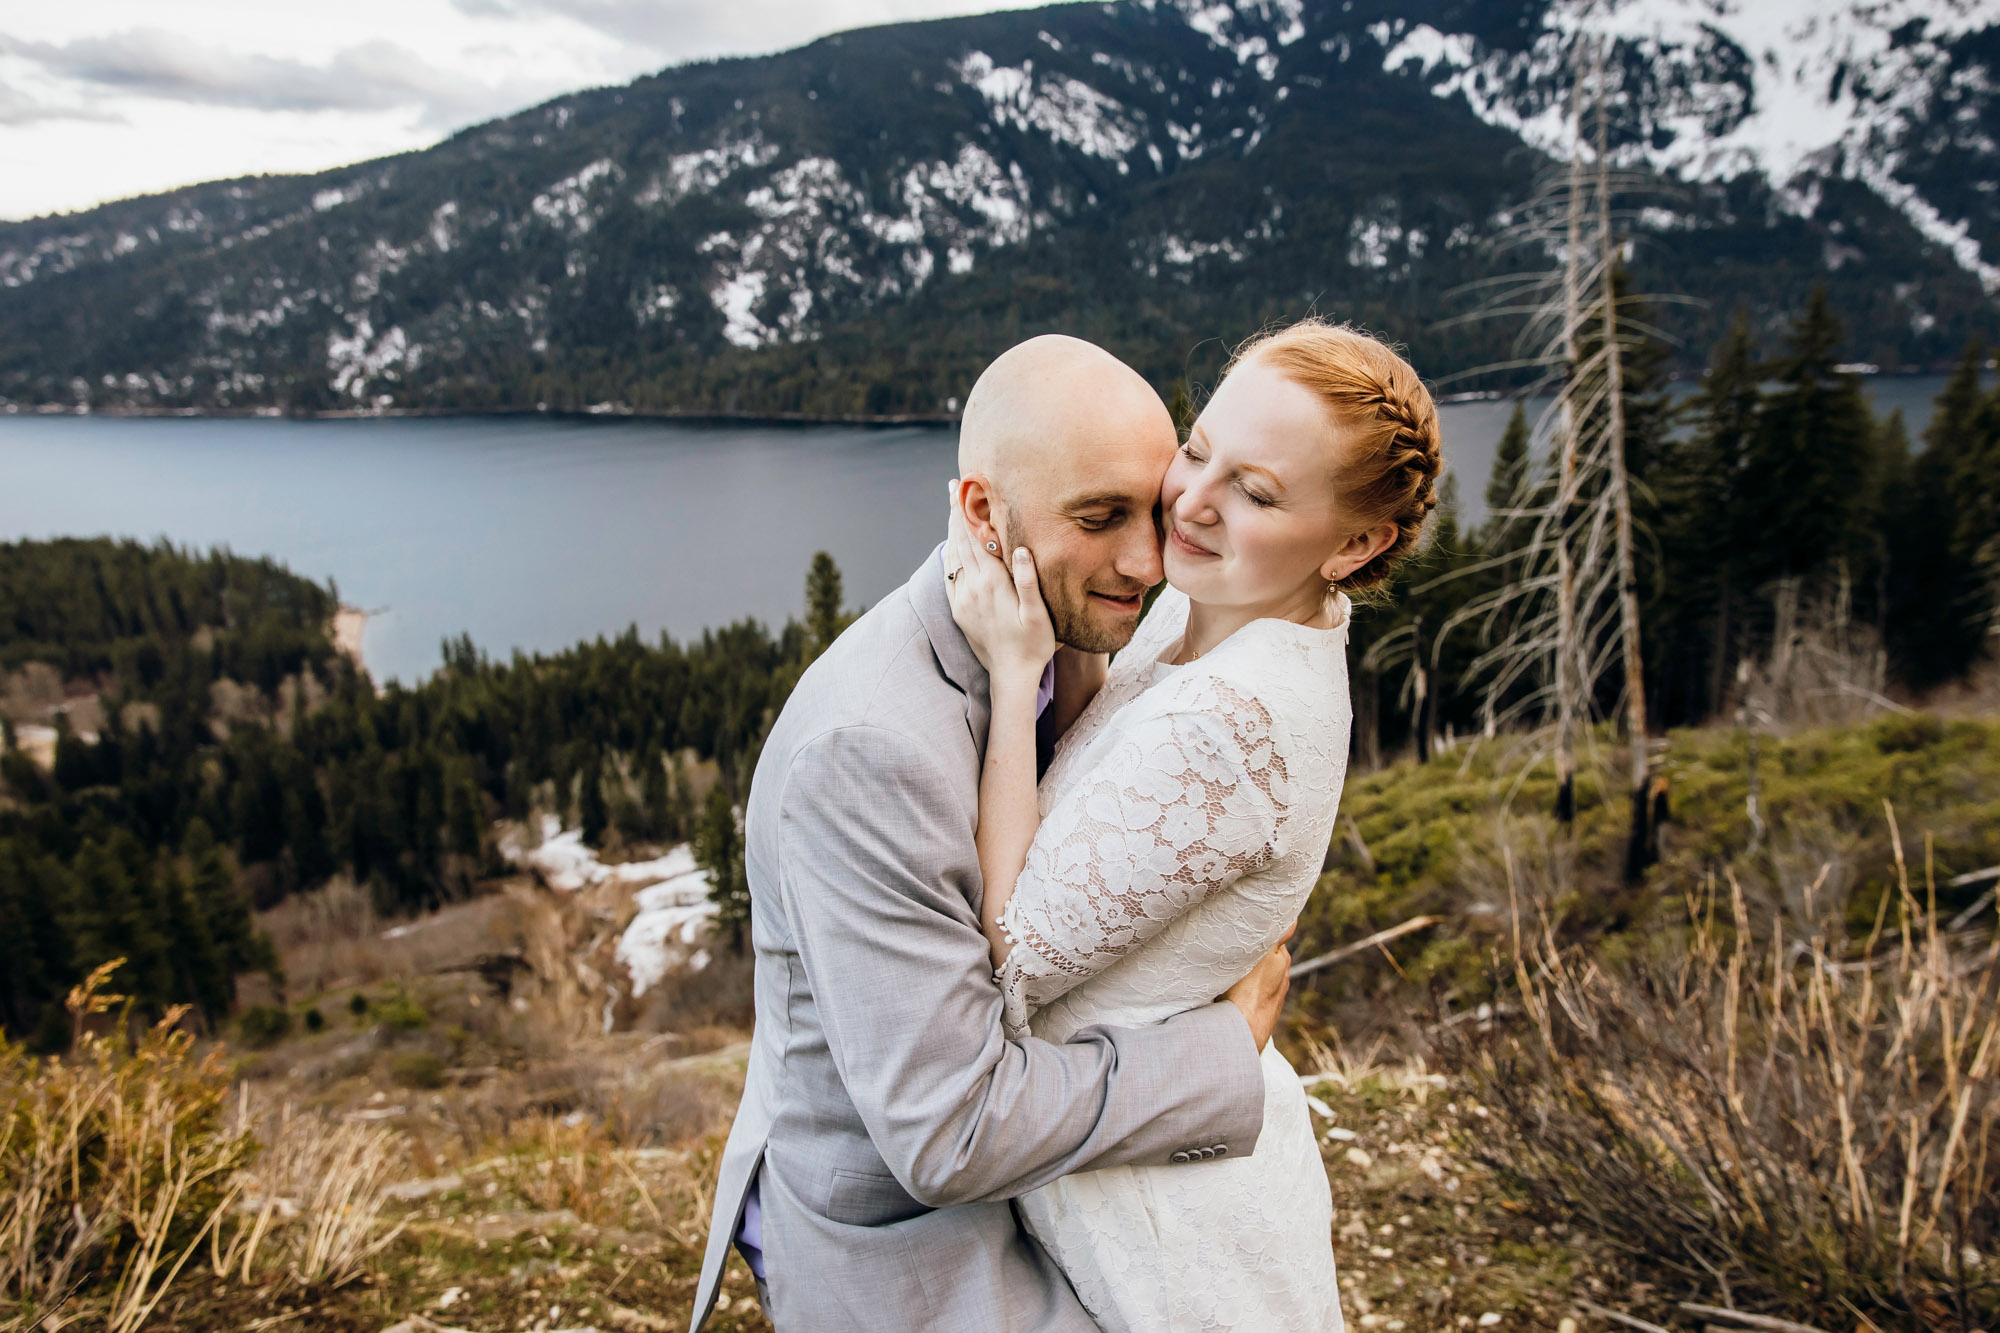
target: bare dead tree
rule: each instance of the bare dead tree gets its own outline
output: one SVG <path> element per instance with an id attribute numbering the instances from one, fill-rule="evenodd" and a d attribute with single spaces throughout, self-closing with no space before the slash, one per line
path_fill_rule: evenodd
<path id="1" fill-rule="evenodd" d="M 1620 292 L 1620 196 L 1646 187 L 1646 179 L 1616 168 L 1609 139 L 1612 95 L 1605 39 L 1580 32 L 1571 48 L 1570 152 L 1509 226 L 1503 244 L 1551 261 L 1483 284 L 1487 299 L 1470 318 L 1518 317 L 1522 324 L 1516 359 L 1488 370 L 1534 368 L 1542 373 L 1528 392 L 1550 398 L 1532 426 L 1531 453 L 1539 463 L 1526 470 L 1511 507 L 1495 515 L 1521 534 L 1518 546 L 1448 578 L 1499 568 L 1504 574 L 1498 588 L 1469 600 L 1436 634 L 1475 630 L 1484 648 L 1471 669 L 1485 689 L 1482 712 L 1487 728 L 1524 727 L 1531 764 L 1552 760 L 1557 782 L 1554 813 L 1565 826 L 1574 821 L 1579 748 L 1595 747 L 1598 721 L 1622 719 L 1628 742 L 1626 772 L 1633 815 L 1627 873 L 1637 875 L 1654 857 L 1655 842 L 1631 487 L 1625 452 L 1625 359 L 1642 340 L 1661 336 L 1636 315 L 1645 298 Z"/>

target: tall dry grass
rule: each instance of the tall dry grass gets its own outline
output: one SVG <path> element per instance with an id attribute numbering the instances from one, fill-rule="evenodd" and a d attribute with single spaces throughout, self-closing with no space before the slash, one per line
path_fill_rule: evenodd
<path id="1" fill-rule="evenodd" d="M 215 1274 L 243 1282 L 324 1291 L 351 1283 L 368 1273 L 370 1261 L 396 1239 L 403 1227 L 383 1219 L 391 1185 L 406 1171 L 400 1134 L 380 1125 L 329 1121 L 287 1105 L 257 1129 L 264 1151 L 238 1178 L 244 1196 L 233 1217 L 210 1231 L 210 1267 Z M 246 1126 L 251 1120 L 246 1088 L 237 1120 Z"/>
<path id="2" fill-rule="evenodd" d="M 1853 927 L 1854 893 L 1828 863 L 1787 909 L 1784 893 L 1760 902 L 1731 874 L 1686 888 L 1686 944 L 1614 971 L 1558 942 L 1559 927 L 1544 907 L 1515 898 L 1511 975 L 1526 1022 L 1511 1029 L 1457 1033 L 1450 1052 L 1499 1119 L 1500 1134 L 1468 1146 L 1539 1211 L 1581 1223 L 1686 1294 L 1828 1328 L 1958 1330 L 2000 1327 L 2000 1191 L 1995 1188 L 2000 1059 L 2000 938 L 1953 937 L 1942 925 L 1927 857 L 1920 900 L 1912 881 L 1891 810 L 1897 878 Z"/>
<path id="3" fill-rule="evenodd" d="M 178 1008 L 133 1037 L 125 998 L 106 991 L 119 959 L 99 968 L 68 997 L 78 1040 L 68 1056 L 35 1058 L 0 1038 L 0 1333 L 71 1327 L 126 1333 L 157 1323 L 159 1305 L 176 1280 L 204 1257 L 215 1275 L 262 1288 L 330 1289 L 357 1279 L 398 1233 L 382 1216 L 391 1181 L 405 1169 L 400 1135 L 378 1126 L 334 1124 L 286 1110 L 255 1125 L 245 1088 L 230 1114 L 230 1075 L 219 1046 L 199 1054 Z"/>
<path id="4" fill-rule="evenodd" d="M 80 1036 L 70 1057 L 35 1059 L 0 1038 L 0 1331 L 81 1324 L 126 1333 L 144 1325 L 167 1290 L 224 1216 L 241 1188 L 237 1175 L 253 1146 L 222 1114 L 229 1078 L 215 1051 L 197 1058 L 192 1035 L 177 1028 L 185 1009 L 174 1009 L 126 1048 L 127 1008 L 104 988 L 121 960 L 100 966 L 68 999 Z M 93 1030 L 104 1015 L 116 1015 L 106 1031 Z"/>

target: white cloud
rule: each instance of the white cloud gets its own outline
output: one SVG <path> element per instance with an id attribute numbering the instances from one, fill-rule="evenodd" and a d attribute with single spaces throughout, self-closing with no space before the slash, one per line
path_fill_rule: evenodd
<path id="1" fill-rule="evenodd" d="M 0 24 L 0 218 L 24 218 L 220 177 L 317 170 L 435 143 L 446 132 L 579 88 L 618 83 L 684 60 L 782 50 L 849 27 L 1016 7 L 1021 0 L 344 0 L 340 5 L 274 5 L 265 0 L 95 0 L 83 5 L 13 3 Z"/>

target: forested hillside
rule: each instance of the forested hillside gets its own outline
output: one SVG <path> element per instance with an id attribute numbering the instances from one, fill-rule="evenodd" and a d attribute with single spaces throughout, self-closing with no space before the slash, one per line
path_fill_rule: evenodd
<path id="1" fill-rule="evenodd" d="M 541 808 L 580 823 L 590 840 L 675 841 L 699 830 L 687 759 L 716 760 L 730 792 L 747 782 L 756 747 L 800 669 L 840 626 L 838 572 L 828 560 L 815 565 L 813 615 L 774 634 L 750 621 L 706 634 L 696 643 L 643 643 L 633 631 L 550 656 L 491 662 L 466 641 L 446 645 L 443 667 L 419 687 L 378 689 L 335 650 L 327 632 L 335 595 L 268 562 L 125 543 L 70 540 L 0 544 L 0 688 L 38 663 L 61 666 L 69 707 L 56 711 L 53 763 L 45 769 L 15 744 L 27 717 L 7 721 L 0 779 L 0 1028 L 60 1046 L 68 1033 L 60 996 L 101 961 L 128 958 L 121 982 L 149 1012 L 190 1001 L 214 1022 L 229 1012 L 235 975 L 271 965 L 249 913 L 339 873 L 371 887 L 383 910 L 416 910 L 469 892 L 474 881 L 499 869 L 493 821 Z M 85 736 L 66 719 L 88 700 L 105 722 Z"/>
<path id="2" fill-rule="evenodd" d="M 1657 307 L 1680 370 L 1694 372 L 1741 302 L 1757 339 L 1774 339 L 1815 279 L 1846 323 L 1838 359 L 1897 368 L 1950 362 L 1971 334 L 2000 338 L 2000 198 L 1982 185 L 2000 175 L 2000 8 L 1991 0 L 1843 4 L 1790 0 L 1723 12 L 1682 0 L 1591 6 L 1580 0 L 1357 0 L 1337 6 L 1286 0 L 1133 0 L 865 29 L 772 57 L 698 64 L 569 97 L 458 134 L 433 149 L 315 175 L 212 183 L 69 216 L 0 225 L 0 398 L 15 404 L 143 409 L 482 409 L 949 415 L 986 359 L 1028 333 L 1059 328 L 1106 342 L 1159 384 L 1212 381 L 1223 343 L 1316 307 L 1390 332 L 1433 378 L 1513 357 L 1513 329 L 1497 322 L 1445 323 L 1470 305 L 1465 284 L 1548 258 L 1504 246 L 1559 139 L 1576 35 L 1602 31 L 1618 86 L 1609 141 L 1633 174 L 1620 205 L 1636 289 L 1696 299 Z"/>

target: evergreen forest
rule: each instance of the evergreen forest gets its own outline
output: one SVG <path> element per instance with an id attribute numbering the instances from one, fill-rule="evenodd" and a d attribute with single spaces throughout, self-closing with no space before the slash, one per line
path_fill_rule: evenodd
<path id="1" fill-rule="evenodd" d="M 740 941 L 748 909 L 736 816 L 762 739 L 801 671 L 847 624 L 839 568 L 823 553 L 807 572 L 805 616 L 776 630 L 745 620 L 684 643 L 627 632 L 551 655 L 492 660 L 465 638 L 444 644 L 440 667 L 422 684 L 377 686 L 336 649 L 329 632 L 338 594 L 263 560 L 105 539 L 0 544 L 0 687 L 53 674 L 70 700 L 94 699 L 102 722 L 88 735 L 55 707 L 53 750 L 39 760 L 11 722 L 0 754 L 0 1027 L 54 1050 L 70 1038 L 61 996 L 102 961 L 127 957 L 123 979 L 146 1012 L 187 1001 L 212 1025 L 230 1012 L 237 976 L 277 967 L 253 913 L 340 874 L 368 887 L 384 911 L 412 913 L 467 894 L 502 869 L 497 822 L 553 811 L 597 845 L 691 841 L 716 875 L 724 925 Z M 1743 706 L 1742 673 L 1815 627 L 1840 633 L 1880 660 L 1882 687 L 1913 695 L 1966 677 L 1992 651 L 2000 573 L 2000 389 L 1986 380 L 1987 351 L 1969 347 L 1922 440 L 1909 441 L 1899 417 L 1873 418 L 1856 377 L 1837 368 L 1841 330 L 1824 293 L 1815 293 L 1776 346 L 1761 347 L 1740 316 L 1711 355 L 1697 394 L 1672 404 L 1663 349 L 1628 357 L 1624 422 L 1642 548 L 1637 563 L 1651 730 L 1691 726 Z M 1487 687 L 1481 655 L 1506 634 L 1505 611 L 1470 613 L 1516 574 L 1524 522 L 1548 488 L 1525 411 L 1517 411 L 1487 483 L 1487 521 L 1464 529 L 1448 489 L 1428 548 L 1355 623 L 1356 768 L 1436 753 L 1450 738 L 1527 724 Z"/>

